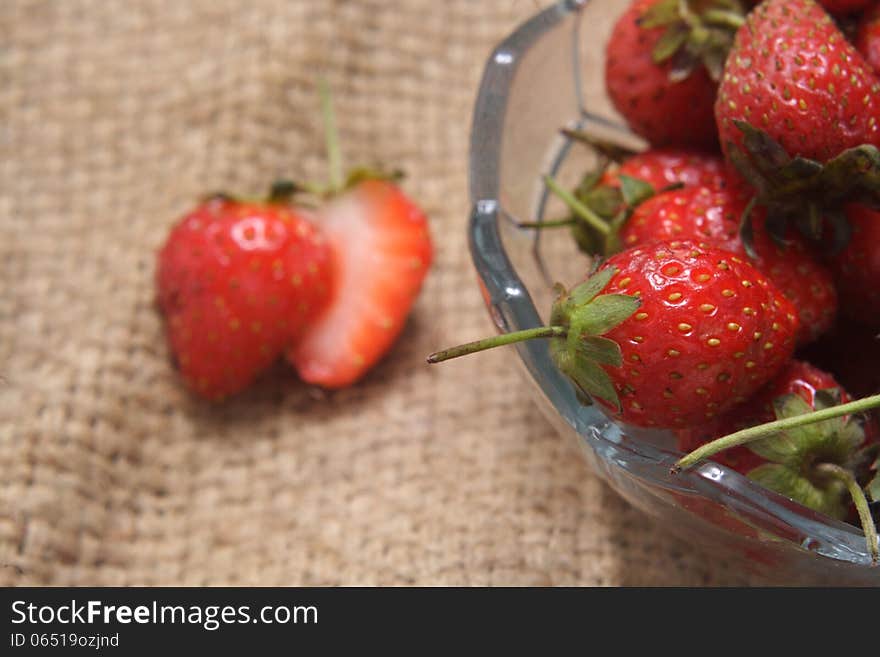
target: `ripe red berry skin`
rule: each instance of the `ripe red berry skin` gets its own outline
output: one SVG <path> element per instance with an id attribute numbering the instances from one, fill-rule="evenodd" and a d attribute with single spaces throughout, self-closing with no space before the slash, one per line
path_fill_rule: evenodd
<path id="1" fill-rule="evenodd" d="M 688 187 L 701 185 L 716 188 L 726 185 L 731 172 L 722 158 L 715 154 L 696 150 L 664 148 L 665 149 L 653 149 L 634 155 L 622 162 L 618 168 L 609 172 L 603 180 L 604 184 L 618 184 L 619 175 L 626 175 L 648 183 L 656 190 L 675 184 L 682 184 Z"/>
<path id="2" fill-rule="evenodd" d="M 686 241 L 657 242 L 622 252 L 608 259 L 600 269 L 614 266 L 618 270 L 603 293 L 637 295 L 642 301 L 638 311 L 604 335 L 620 345 L 624 362 L 620 368 L 606 367 L 621 401 L 620 419 L 636 425 L 675 428 L 699 425 L 743 401 L 768 381 L 791 356 L 799 323 L 794 307 L 769 280 L 740 257 L 717 248 Z"/>
<path id="3" fill-rule="evenodd" d="M 156 275 L 159 306 L 166 318 L 168 338 L 185 383 L 196 393 L 211 400 L 222 399 L 243 389 L 289 345 L 294 343 L 327 303 L 332 285 L 333 259 L 325 239 L 301 211 L 277 204 L 240 202 L 218 197 L 202 204 L 184 216 L 172 230 L 159 253 Z"/>
<path id="4" fill-rule="evenodd" d="M 851 239 L 845 249 L 831 259 L 831 265 L 840 298 L 841 311 L 855 321 L 880 329 L 880 212 L 861 205 L 851 204 L 844 208 L 852 231 Z"/>
<path id="5" fill-rule="evenodd" d="M 706 425 L 676 432 L 679 451 L 687 453 L 714 439 L 733 433 L 742 429 L 776 420 L 772 402 L 782 395 L 797 394 L 812 407 L 815 407 L 815 397 L 818 390 L 836 388 L 840 390 L 841 404 L 852 399 L 831 374 L 803 361 L 791 360 L 772 380 L 745 403 Z M 712 460 L 745 474 L 767 461 L 744 445 L 732 448 L 713 456 Z"/>
<path id="6" fill-rule="evenodd" d="M 694 187 L 670 191 L 656 196 L 641 204 L 621 231 L 621 241 L 626 246 L 641 245 L 653 240 L 684 239 L 702 241 L 735 253 L 765 274 L 798 310 L 800 318 L 798 343 L 802 345 L 810 342 L 831 328 L 837 313 L 837 295 L 830 271 L 818 261 L 808 246 L 794 231 L 790 231 L 785 248 L 776 244 L 764 228 L 765 212 L 759 207 L 753 211 L 753 248 L 757 257 L 749 256 L 740 236 L 739 225 L 751 193 L 735 182 L 723 188 Z"/>
<path id="7" fill-rule="evenodd" d="M 835 16 L 845 16 L 860 11 L 869 5 L 872 0 L 817 0 L 820 5 L 829 13 Z M 760 3 L 756 0 L 748 0 L 748 4 L 753 6 Z"/>
<path id="8" fill-rule="evenodd" d="M 858 27 L 855 43 L 857 49 L 876 73 L 880 73 L 880 3 L 877 3 L 861 17 Z"/>
<path id="9" fill-rule="evenodd" d="M 654 61 L 652 53 L 665 28 L 645 28 L 637 22 L 659 0 L 636 0 L 621 17 L 616 24 L 606 47 L 606 62 L 605 77 L 608 93 L 617 110 L 623 115 L 632 130 L 646 139 L 654 146 L 684 146 L 704 148 L 717 144 L 717 134 L 712 108 L 717 85 L 701 65 L 683 80 L 676 82 L 670 81 L 671 59 L 658 64 Z"/>
<path id="10" fill-rule="evenodd" d="M 826 12 L 812 0 L 766 0 L 750 13 L 745 24 L 737 33 L 718 92 L 715 109 L 722 147 L 728 155 L 732 144 L 743 150 L 743 135 L 733 122 L 740 119 L 764 131 L 792 156 L 801 156 L 824 162 L 849 148 L 864 144 L 880 145 L 880 84 L 868 65 L 835 25 Z"/>

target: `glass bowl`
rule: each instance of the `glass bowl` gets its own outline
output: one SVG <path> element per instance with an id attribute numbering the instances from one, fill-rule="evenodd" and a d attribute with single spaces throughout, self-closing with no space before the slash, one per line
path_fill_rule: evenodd
<path id="1" fill-rule="evenodd" d="M 543 174 L 551 174 L 571 186 L 595 157 L 581 144 L 573 144 L 559 133 L 564 125 L 625 145 L 641 147 L 640 141 L 628 132 L 610 104 L 604 89 L 604 45 L 614 21 L 624 8 L 617 0 L 568 0 L 535 14 L 493 51 L 486 65 L 474 111 L 470 150 L 470 248 L 486 304 L 498 329 L 504 333 L 543 325 L 552 300 L 552 282 L 575 283 L 584 277 L 588 265 L 564 230 L 520 230 L 516 222 L 544 220 L 563 215 L 563 207 L 549 195 L 542 182 Z M 813 511 L 761 487 L 733 471 L 711 462 L 675 476 L 669 470 L 679 456 L 669 434 L 619 426 L 594 406 L 581 405 L 572 386 L 551 363 L 546 341 L 537 340 L 514 347 L 546 415 L 562 434 L 574 437 L 589 465 L 626 499 L 683 538 L 771 583 L 880 585 L 880 568 L 872 568 L 862 532 L 856 528 Z"/>

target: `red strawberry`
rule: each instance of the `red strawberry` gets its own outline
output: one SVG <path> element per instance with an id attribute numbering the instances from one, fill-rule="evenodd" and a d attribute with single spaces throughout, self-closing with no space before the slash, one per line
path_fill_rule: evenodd
<path id="1" fill-rule="evenodd" d="M 840 298 L 841 310 L 852 319 L 880 330 L 880 212 L 858 204 L 851 204 L 846 207 L 846 215 L 852 231 L 852 236 L 845 249 L 831 259 L 831 265 Z"/>
<path id="2" fill-rule="evenodd" d="M 734 183 L 722 189 L 695 187 L 670 191 L 654 197 L 639 205 L 621 231 L 620 239 L 627 247 L 641 245 L 654 240 L 683 239 L 702 241 L 737 254 L 767 276 L 798 309 L 801 321 L 798 342 L 806 345 L 831 327 L 837 312 L 837 297 L 830 272 L 818 262 L 805 242 L 794 234 L 788 234 L 785 246 L 777 245 L 765 229 L 765 214 L 760 208 L 755 211 L 752 221 L 752 257 L 748 253 L 740 235 L 739 224 L 749 200 L 749 193 Z"/>
<path id="3" fill-rule="evenodd" d="M 171 233 L 158 255 L 157 280 L 159 306 L 165 315 L 171 347 L 186 383 L 197 393 L 209 399 L 220 399 L 243 389 L 297 338 L 328 302 L 332 283 L 332 258 L 326 241 L 301 211 L 280 204 L 244 202 L 219 197 L 207 201 L 184 216 Z"/>
<path id="4" fill-rule="evenodd" d="M 712 22 L 712 17 L 718 14 L 705 11 L 724 3 L 705 2 L 699 12 L 690 9 L 684 17 L 679 0 L 635 0 L 617 22 L 606 47 L 606 86 L 611 100 L 633 130 L 654 145 L 710 146 L 716 143 L 716 130 L 712 109 L 717 84 L 710 73 L 714 73 L 717 81 L 730 41 L 730 35 L 742 17 L 731 11 L 724 12 L 725 21 Z"/>
<path id="5" fill-rule="evenodd" d="M 686 241 L 657 242 L 622 252 L 605 261 L 593 276 L 569 292 L 561 291 L 551 314 L 551 326 L 501 336 L 432 355 L 428 361 L 436 362 L 491 347 L 537 337 L 551 338 L 550 351 L 555 364 L 582 391 L 609 406 L 622 421 L 637 425 L 672 428 L 697 425 L 745 400 L 776 373 L 792 354 L 798 323 L 795 309 L 764 276 L 737 256 L 726 251 Z"/>
<path id="6" fill-rule="evenodd" d="M 681 149 L 652 149 L 634 155 L 623 161 L 618 168 L 609 172 L 602 183 L 619 185 L 619 175 L 625 175 L 641 180 L 658 190 L 674 184 L 682 184 L 687 187 L 701 185 L 715 188 L 722 187 L 727 183 L 729 172 L 724 161 L 717 155 L 700 151 Z"/>
<path id="7" fill-rule="evenodd" d="M 817 0 L 823 7 L 826 11 L 836 16 L 845 16 L 860 11 L 869 5 L 872 0 Z M 748 4 L 753 6 L 760 3 L 758 0 L 748 0 Z"/>
<path id="8" fill-rule="evenodd" d="M 723 187 L 735 174 L 718 155 L 690 149 L 651 149 L 641 153 L 626 153 L 619 165 L 607 169 L 607 163 L 587 173 L 573 193 L 573 198 L 602 222 L 588 221 L 572 204 L 564 190 L 562 192 L 572 211 L 570 219 L 560 222 L 520 224 L 524 227 L 540 228 L 564 225 L 571 226 L 572 235 L 581 250 L 590 255 L 599 254 L 608 255 L 620 249 L 621 245 L 617 237 L 618 228 L 630 209 L 656 193 L 674 185 Z M 594 143 L 588 135 L 566 131 L 568 135 L 601 152 L 604 145 Z M 560 189 L 555 181 L 548 180 L 548 185 L 558 193 Z"/>
<path id="9" fill-rule="evenodd" d="M 860 19 L 855 42 L 855 46 L 875 72 L 880 72 L 880 3 L 877 3 Z"/>
<path id="10" fill-rule="evenodd" d="M 880 84 L 863 58 L 845 38 L 825 11 L 812 0 L 766 0 L 750 13 L 745 24 L 737 33 L 718 92 L 715 110 L 722 146 L 729 157 L 734 147 L 744 152 L 744 134 L 735 122 L 744 121 L 765 132 L 791 156 L 800 156 L 824 162 L 850 148 L 865 144 L 880 146 Z"/>
<path id="11" fill-rule="evenodd" d="M 792 354 L 798 323 L 795 309 L 765 277 L 739 257 L 723 250 L 686 241 L 671 241 L 628 250 L 609 258 L 603 266 L 618 269 L 605 291 L 638 296 L 642 302 L 638 313 L 604 335 L 621 345 L 624 366 L 614 373 L 615 385 L 621 398 L 623 419 L 634 424 L 670 427 L 701 423 L 744 399 L 776 373 Z"/>
<path id="12" fill-rule="evenodd" d="M 704 445 L 701 432 L 679 432 L 679 445 L 685 451 L 700 445 L 701 452 L 692 452 L 678 462 L 676 469 L 690 466 L 699 458 L 710 458 L 729 464 L 759 483 L 808 507 L 839 519 L 847 519 L 854 502 L 864 529 L 873 562 L 879 559 L 876 532 L 862 488 L 874 475 L 872 467 L 877 455 L 876 428 L 864 425 L 842 408 L 840 416 L 781 430 L 777 427 L 762 427 L 767 421 L 784 420 L 847 403 L 850 399 L 830 374 L 802 362 L 794 361 L 751 400 L 704 430 L 714 439 L 719 434 L 726 438 Z M 747 426 L 762 429 L 747 446 L 724 447 L 735 443 L 726 437 Z M 743 450 L 750 450 L 756 458 L 745 454 Z"/>
<path id="13" fill-rule="evenodd" d="M 398 175 L 389 175 L 363 168 L 353 169 L 344 179 L 331 97 L 327 84 L 320 86 L 331 181 L 324 187 L 311 186 L 305 187 L 318 195 L 320 203 L 317 221 L 326 235 L 334 254 L 335 284 L 331 298 L 321 314 L 310 324 L 301 340 L 290 345 L 286 356 L 304 381 L 332 389 L 346 387 L 358 381 L 386 353 L 400 333 L 432 261 L 432 248 L 426 216 L 393 181 Z"/>
<path id="14" fill-rule="evenodd" d="M 333 296 L 322 315 L 312 323 L 301 341 L 290 349 L 288 356 L 303 380 L 328 388 L 346 387 L 363 376 L 386 352 L 400 332 L 432 260 L 432 248 L 425 215 L 391 182 L 368 179 L 337 196 L 322 209 L 318 220 L 335 253 L 337 282 Z"/>
<path id="15" fill-rule="evenodd" d="M 724 186 L 732 171 L 717 151 L 678 147 L 655 147 L 639 152 L 603 140 L 590 133 L 564 128 L 560 132 L 573 141 L 584 145 L 594 155 L 599 156 L 601 164 L 587 174 L 586 179 L 596 181 L 602 185 L 620 187 L 620 175 L 638 179 L 658 190 L 671 185 L 692 185 Z"/>
<path id="16" fill-rule="evenodd" d="M 816 405 L 815 399 L 817 391 L 835 388 L 839 389 L 841 404 L 851 399 L 831 374 L 803 361 L 791 360 L 777 376 L 744 404 L 703 426 L 677 431 L 676 435 L 679 450 L 687 454 L 706 443 L 744 428 L 776 420 L 773 404 L 774 400 L 786 394 L 797 394 L 813 409 Z M 745 474 L 768 461 L 746 446 L 739 446 L 720 453 L 713 457 L 715 461 Z"/>

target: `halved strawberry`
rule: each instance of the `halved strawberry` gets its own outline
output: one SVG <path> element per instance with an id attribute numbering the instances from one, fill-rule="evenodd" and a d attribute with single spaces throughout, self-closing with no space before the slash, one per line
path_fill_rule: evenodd
<path id="1" fill-rule="evenodd" d="M 335 291 L 325 311 L 312 323 L 304 336 L 288 353 L 288 358 L 304 381 L 327 388 L 341 388 L 356 382 L 383 356 L 400 332 L 432 260 L 432 247 L 425 215 L 395 184 L 383 180 L 365 180 L 337 196 L 320 210 L 318 222 L 336 254 L 336 282 Z"/>

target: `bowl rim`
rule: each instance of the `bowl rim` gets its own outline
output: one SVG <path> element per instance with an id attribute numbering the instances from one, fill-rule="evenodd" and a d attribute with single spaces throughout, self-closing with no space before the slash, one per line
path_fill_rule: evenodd
<path id="1" fill-rule="evenodd" d="M 469 157 L 470 222 L 468 227 L 470 252 L 486 306 L 499 333 L 542 325 L 540 315 L 505 251 L 499 224 L 506 216 L 500 200 L 502 147 L 509 91 L 521 58 L 540 37 L 589 5 L 591 0 L 563 0 L 532 15 L 493 49 L 485 64 L 472 115 Z M 844 564 L 867 570 L 871 562 L 861 529 L 825 516 L 762 487 L 734 471 L 709 461 L 663 483 L 679 491 L 704 496 L 757 523 L 761 529 L 796 549 L 827 560 L 829 566 Z M 552 364 L 545 344 L 536 341 L 516 345 L 519 359 L 538 386 L 539 394 L 597 455 L 611 465 L 623 468 L 646 484 L 661 483 L 661 478 L 646 477 L 633 463 L 658 474 L 667 473 L 680 454 L 630 437 L 594 407 L 584 407 L 577 399 L 572 387 Z M 586 112 L 578 76 L 579 47 L 576 15 L 573 48 L 576 91 L 581 115 L 573 120 L 596 119 Z M 570 142 L 563 142 L 547 173 L 553 173 L 563 160 Z"/>

